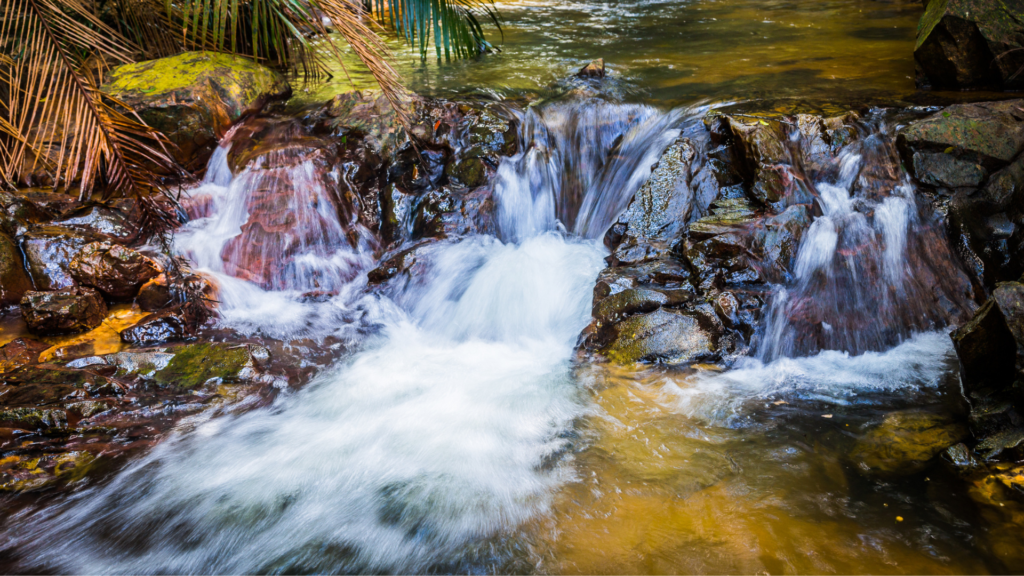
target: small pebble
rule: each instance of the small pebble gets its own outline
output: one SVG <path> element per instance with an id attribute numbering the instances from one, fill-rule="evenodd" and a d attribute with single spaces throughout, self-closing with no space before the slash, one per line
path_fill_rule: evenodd
<path id="1" fill-rule="evenodd" d="M 821 416 L 824 418 L 832 418 L 832 414 L 828 414 Z"/>
<path id="2" fill-rule="evenodd" d="M 903 517 L 899 516 L 897 516 L 896 519 L 897 522 L 901 522 L 903 521 Z"/>

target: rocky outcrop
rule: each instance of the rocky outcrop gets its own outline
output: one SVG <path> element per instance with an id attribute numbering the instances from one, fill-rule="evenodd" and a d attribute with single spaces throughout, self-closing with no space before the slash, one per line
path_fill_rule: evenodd
<path id="1" fill-rule="evenodd" d="M 239 118 L 257 111 L 270 101 L 287 97 L 292 91 L 282 75 L 244 57 L 212 52 L 188 52 L 174 56 L 125 65 L 114 69 L 103 91 L 132 107 L 146 123 L 165 133 L 176 147 L 172 153 L 181 165 L 191 170 L 202 169 L 218 141 Z"/>
<path id="2" fill-rule="evenodd" d="M 989 0 L 929 0 L 919 25 L 914 55 L 918 68 L 918 86 L 943 89 L 995 88 L 1012 90 L 1024 87 L 1024 78 L 1021 74 L 1024 62 L 1024 7 L 1015 2 L 1000 2 Z"/>
<path id="3" fill-rule="evenodd" d="M 1024 245 L 1024 210 L 1020 195 L 1024 184 L 1024 100 L 1011 100 L 1002 102 L 955 105 L 908 124 L 900 130 L 897 141 L 904 163 L 923 186 L 934 188 L 936 194 L 949 199 L 947 225 L 951 242 L 983 291 L 991 290 L 998 282 L 1016 280 L 1024 271 L 1024 259 L 1021 250 Z"/>
<path id="4" fill-rule="evenodd" d="M 75 287 L 60 290 L 43 292 L 31 291 L 26 293 L 20 303 L 22 313 L 30 331 L 37 334 L 61 334 L 81 332 L 93 329 L 101 324 L 107 313 L 107 307 L 101 295 L 95 289 L 84 287 Z"/>
<path id="5" fill-rule="evenodd" d="M 253 345 L 198 344 L 176 347 L 137 350 L 77 359 L 64 365 L 30 362 L 9 370 L 0 369 L 0 445 L 5 457 L 0 462 L 0 492 L 26 492 L 63 486 L 80 479 L 114 459 L 154 445 L 182 418 L 204 411 L 232 412 L 264 406 L 271 401 L 275 387 L 288 379 L 273 369 L 269 349 Z M 31 343 L 14 346 L 0 347 L 0 367 L 9 350 L 24 350 L 31 356 Z"/>

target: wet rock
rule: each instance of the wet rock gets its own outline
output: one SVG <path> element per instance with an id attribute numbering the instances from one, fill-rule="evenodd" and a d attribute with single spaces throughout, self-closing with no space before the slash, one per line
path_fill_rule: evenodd
<path id="1" fill-rule="evenodd" d="M 690 311 L 681 311 L 660 309 L 651 313 L 632 316 L 614 326 L 615 335 L 608 346 L 600 352 L 614 362 L 624 364 L 644 361 L 668 364 L 682 364 L 715 359 L 719 356 L 717 345 L 722 329 L 717 317 L 707 304 Z"/>
<path id="2" fill-rule="evenodd" d="M 50 213 L 24 197 L 0 190 L 0 232 L 14 238 L 26 231 L 28 226 L 46 221 L 53 217 Z"/>
<path id="3" fill-rule="evenodd" d="M 688 231 L 690 237 L 699 240 L 707 239 L 720 234 L 731 233 L 745 225 L 754 222 L 758 214 L 752 203 L 745 198 L 728 198 L 718 200 L 711 204 L 709 214 L 690 224 Z"/>
<path id="4" fill-rule="evenodd" d="M 5 234 L 0 231 L 0 307 L 5 307 L 19 302 L 26 292 L 32 289 L 32 283 L 25 270 L 20 251 L 15 243 Z"/>
<path id="5" fill-rule="evenodd" d="M 604 78 L 606 74 L 605 69 L 605 64 L 603 58 L 599 58 L 589 63 L 577 72 L 576 76 L 580 78 Z"/>
<path id="6" fill-rule="evenodd" d="M 30 492 L 52 486 L 60 481 L 73 482 L 85 476 L 96 459 L 91 452 L 80 450 L 72 450 L 56 454 L 32 455 L 15 455 L 0 459 L 0 490 L 10 492 Z"/>
<path id="7" fill-rule="evenodd" d="M 960 191 L 954 196 L 949 204 L 947 225 L 949 234 L 962 259 L 973 273 L 976 281 L 988 288 L 1001 281 L 1016 280 L 1024 271 L 1024 183 L 1024 158 L 1020 158 L 992 175 L 982 189 L 977 191 Z"/>
<path id="8" fill-rule="evenodd" d="M 37 187 L 16 190 L 12 193 L 21 201 L 31 203 L 34 208 L 40 210 L 46 215 L 46 219 L 57 217 L 81 207 L 82 203 L 78 197 L 79 193 L 78 189 L 60 189 L 56 191 L 48 187 Z M 39 212 L 33 211 L 25 213 L 39 216 Z"/>
<path id="9" fill-rule="evenodd" d="M 170 305 L 173 301 L 171 290 L 167 279 L 166 274 L 160 274 L 145 282 L 139 289 L 136 297 L 135 302 L 142 310 L 150 312 L 156 311 L 164 308 Z"/>
<path id="10" fill-rule="evenodd" d="M 858 468 L 871 473 L 886 475 L 899 475 L 915 473 L 923 469 L 933 457 L 967 437 L 968 432 L 965 426 L 946 417 L 928 412 L 910 410 L 887 414 L 880 425 L 873 428 L 859 440 L 851 452 L 850 459 Z"/>
<path id="11" fill-rule="evenodd" d="M 162 311 L 147 315 L 134 325 L 121 332 L 120 337 L 123 342 L 135 346 L 151 346 L 164 343 L 190 339 L 194 336 L 190 324 L 185 316 L 183 304 Z"/>
<path id="12" fill-rule="evenodd" d="M 1024 80 L 1019 73 L 1024 64 L 1024 7 L 1012 2 L 995 2 L 987 0 L 937 0 L 927 2 L 925 12 L 920 21 L 914 55 L 920 75 L 918 82 L 920 86 L 944 89 L 986 88 L 1017 89 L 1024 87 Z"/>
<path id="13" fill-rule="evenodd" d="M 981 466 L 981 463 L 977 461 L 972 454 L 970 449 L 963 443 L 959 443 L 946 449 L 943 455 L 946 460 L 961 474 L 968 474 Z"/>
<path id="14" fill-rule="evenodd" d="M 911 123 L 898 131 L 897 142 L 907 167 L 915 166 L 922 163 L 913 161 L 912 155 L 921 152 L 940 152 L 951 155 L 962 162 L 977 164 L 987 170 L 995 170 L 1012 161 L 1024 148 L 1024 111 L 1021 100 L 953 105 L 923 119 Z M 919 180 L 928 176 L 914 173 Z"/>
<path id="15" fill-rule="evenodd" d="M 971 162 L 943 152 L 916 152 L 913 157 L 913 168 L 922 183 L 929 185 L 955 188 L 979 186 L 986 179 L 987 171 L 978 164 Z"/>
<path id="16" fill-rule="evenodd" d="M 495 204 L 492 191 L 487 187 L 471 190 L 443 187 L 431 191 L 420 198 L 413 214 L 412 239 L 457 237 L 475 234 L 488 234 L 495 235 L 497 231 L 495 220 Z"/>
<path id="17" fill-rule="evenodd" d="M 0 346 L 0 373 L 4 373 L 23 366 L 37 363 L 42 352 L 50 348 L 49 344 L 29 338 L 19 338 Z"/>
<path id="18" fill-rule="evenodd" d="M 1017 404 L 1024 396 L 1024 389 L 1018 390 L 1016 383 L 1020 377 L 1020 370 L 1024 365 L 1024 284 L 1014 283 L 1000 283 L 991 297 L 975 314 L 971 320 L 952 333 L 951 337 L 960 361 L 963 386 L 968 395 L 988 396 L 996 390 L 1006 394 Z"/>
<path id="19" fill-rule="evenodd" d="M 789 207 L 782 213 L 761 221 L 753 236 L 752 245 L 753 249 L 759 256 L 758 265 L 764 274 L 774 282 L 778 282 L 789 279 L 793 270 L 793 264 L 803 235 L 812 222 L 811 210 L 809 206 L 801 204 Z"/>
<path id="20" fill-rule="evenodd" d="M 20 304 L 23 315 L 30 331 L 37 334 L 61 334 L 81 332 L 93 329 L 101 324 L 107 313 L 107 306 L 100 294 L 94 289 L 85 287 L 74 287 L 55 291 L 36 292 L 32 291 L 26 293 Z"/>
<path id="21" fill-rule="evenodd" d="M 981 454 L 985 460 L 989 460 L 999 455 L 1004 451 L 1016 448 L 1024 442 L 1024 429 L 1016 428 L 1015 429 L 1005 430 L 983 439 L 975 446 L 975 451 Z"/>
<path id="22" fill-rule="evenodd" d="M 664 305 L 677 305 L 693 300 L 693 294 L 687 290 L 631 288 L 622 291 L 601 300 L 594 306 L 593 317 L 600 323 L 614 323 L 634 314 L 651 312 Z"/>
<path id="23" fill-rule="evenodd" d="M 625 264 L 635 264 L 648 260 L 665 256 L 684 231 L 692 209 L 693 194 L 689 187 L 691 164 L 697 154 L 689 138 L 680 138 L 668 147 L 652 170 L 650 177 L 636 192 L 629 206 L 619 220 L 626 228 L 621 241 L 622 245 L 615 255 L 616 259 Z"/>
<path id="24" fill-rule="evenodd" d="M 840 150 L 858 137 L 854 123 L 860 118 L 856 112 L 849 112 L 840 116 L 824 117 L 808 114 L 797 114 L 796 121 L 801 140 L 802 163 L 804 171 L 814 179 L 827 172 L 835 163 Z"/>
<path id="25" fill-rule="evenodd" d="M 153 380 L 158 383 L 185 389 L 193 389 L 214 380 L 220 383 L 230 383 L 251 379 L 256 376 L 260 363 L 258 356 L 265 356 L 265 360 L 270 358 L 265 348 L 242 345 L 234 345 L 207 343 L 196 343 L 174 350 L 174 355 L 167 365 L 154 373 Z"/>
<path id="26" fill-rule="evenodd" d="M 745 118 L 727 117 L 728 124 L 733 136 L 738 158 L 744 168 L 744 178 L 751 182 L 750 193 L 753 199 L 764 205 L 772 205 L 779 202 L 784 197 L 786 190 L 780 171 L 780 165 L 788 162 L 789 156 L 785 143 L 785 138 L 779 123 Z"/>
<path id="27" fill-rule="evenodd" d="M 130 106 L 150 125 L 166 134 L 176 146 L 172 153 L 181 165 L 191 169 L 199 169 L 204 165 L 220 137 L 242 116 L 259 110 L 271 100 L 286 98 L 292 90 L 280 74 L 241 56 L 210 52 L 188 52 L 174 56 L 125 65 L 114 69 L 110 74 L 110 82 L 101 89 Z"/>
<path id="28" fill-rule="evenodd" d="M 133 228 L 126 217 L 122 212 L 104 206 L 94 205 L 76 210 L 53 222 L 55 225 L 92 234 L 105 236 L 114 240 L 123 241 L 127 240 L 133 236 Z"/>
<path id="29" fill-rule="evenodd" d="M 57 226 L 40 226 L 30 230 L 21 237 L 20 243 L 30 277 L 36 290 L 56 290 L 75 286 L 76 282 L 70 273 L 69 268 L 73 259 L 86 245 L 99 239 L 91 234 Z"/>
<path id="30" fill-rule="evenodd" d="M 132 249 L 116 244 L 105 242 L 94 242 L 83 247 L 74 258 L 68 268 L 71 275 L 78 283 L 96 288 L 111 299 L 129 299 L 135 296 L 143 284 L 161 273 L 156 262 Z"/>

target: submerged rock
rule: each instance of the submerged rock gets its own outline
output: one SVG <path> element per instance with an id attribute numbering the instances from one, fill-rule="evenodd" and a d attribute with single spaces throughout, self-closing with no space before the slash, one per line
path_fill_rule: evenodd
<path id="1" fill-rule="evenodd" d="M 264 348 L 245 345 L 233 345 L 209 343 L 199 343 L 185 346 L 174 351 L 174 355 L 166 365 L 154 373 L 152 378 L 155 382 L 187 389 L 196 388 L 212 380 L 227 383 L 250 380 L 257 374 L 261 358 L 265 361 L 269 359 L 269 352 Z"/>
<path id="2" fill-rule="evenodd" d="M 850 455 L 851 461 L 858 467 L 871 473 L 887 475 L 898 475 L 911 474 L 922 470 L 933 457 L 968 436 L 967 427 L 947 417 L 927 412 L 912 410 L 887 414 L 879 425 L 873 428 L 858 441 Z"/>
<path id="3" fill-rule="evenodd" d="M 241 117 L 259 110 L 271 100 L 286 98 L 292 90 L 280 74 L 245 57 L 213 52 L 187 52 L 175 56 L 119 66 L 110 73 L 110 81 L 102 90 L 133 108 L 147 124 L 163 132 L 176 146 L 172 153 L 182 166 L 195 170 L 203 166 L 220 138 Z"/>
<path id="4" fill-rule="evenodd" d="M 600 352 L 615 362 L 623 364 L 644 361 L 671 364 L 683 364 L 717 359 L 720 355 L 717 348 L 718 340 L 722 333 L 722 326 L 714 312 L 706 304 L 689 311 L 660 309 L 650 313 L 631 316 L 613 326 L 614 338 Z"/>
<path id="5" fill-rule="evenodd" d="M 85 245 L 68 266 L 71 276 L 81 284 L 98 289 L 112 299 L 129 299 L 135 297 L 141 285 L 161 272 L 156 262 L 132 249 L 116 244 L 105 242 L 96 242 Z"/>
<path id="6" fill-rule="evenodd" d="M 26 293 L 20 304 L 23 315 L 30 331 L 39 334 L 63 334 L 81 332 L 93 329 L 101 324 L 107 313 L 106 303 L 96 290 L 86 287 L 75 287 L 54 291 L 39 292 L 31 291 Z"/>
<path id="7" fill-rule="evenodd" d="M 4 373 L 23 366 L 37 363 L 42 352 L 50 348 L 49 344 L 30 338 L 19 338 L 0 346 L 0 373 Z"/>
<path id="8" fill-rule="evenodd" d="M 1019 73 L 1024 64 L 1024 7 L 1016 2 L 999 2 L 988 0 L 930 0 L 920 21 L 914 55 L 920 75 L 918 79 L 919 86 L 947 89 L 986 88 L 1019 89 L 1024 86 L 1024 77 Z"/>

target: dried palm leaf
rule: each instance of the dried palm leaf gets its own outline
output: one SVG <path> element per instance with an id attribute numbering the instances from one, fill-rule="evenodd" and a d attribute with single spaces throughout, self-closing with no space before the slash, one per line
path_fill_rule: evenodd
<path id="1" fill-rule="evenodd" d="M 6 0 L 0 20 L 0 46 L 7 57 L 0 62 L 0 84 L 6 97 L 2 111 L 5 128 L 0 135 L 1 169 L 6 182 L 16 181 L 19 175 L 47 162 L 53 167 L 53 187 L 81 180 L 81 197 L 88 197 L 101 180 L 107 192 L 142 198 L 159 186 L 148 167 L 156 164 L 171 170 L 175 165 L 167 152 L 168 141 L 158 132 L 147 126 L 125 106 L 100 92 L 85 63 L 89 53 L 100 54 L 116 62 L 130 62 L 135 49 L 129 42 L 94 16 L 88 3 L 81 0 Z M 35 158 L 27 164 L 26 154 L 32 154 Z"/>

